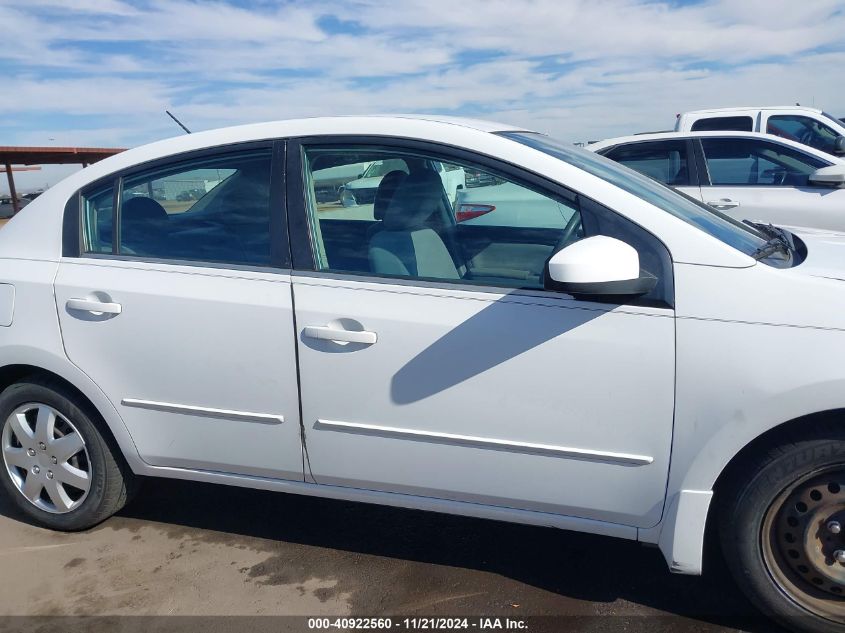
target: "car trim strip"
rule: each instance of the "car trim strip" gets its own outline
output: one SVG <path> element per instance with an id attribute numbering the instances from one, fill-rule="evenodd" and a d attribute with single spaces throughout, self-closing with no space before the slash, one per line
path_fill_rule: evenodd
<path id="1" fill-rule="evenodd" d="M 326 430 L 405 439 L 411 439 L 485 449 L 501 450 L 591 461 L 609 462 L 625 465 L 643 466 L 653 463 L 654 458 L 649 456 L 575 448 L 516 441 L 417 430 L 332 420 L 318 419 L 314 428 Z"/>
<path id="2" fill-rule="evenodd" d="M 124 398 L 121 402 L 123 406 L 150 410 L 217 418 L 226 418 L 234 420 L 255 422 L 267 424 L 280 424 L 284 423 L 284 417 L 280 415 L 220 409 L 137 399 Z"/>

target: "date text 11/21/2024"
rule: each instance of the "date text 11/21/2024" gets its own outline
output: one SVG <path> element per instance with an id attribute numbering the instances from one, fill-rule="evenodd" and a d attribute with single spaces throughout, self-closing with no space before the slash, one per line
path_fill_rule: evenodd
<path id="1" fill-rule="evenodd" d="M 402 631 L 435 630 L 524 630 L 529 627 L 525 620 L 517 618 L 487 617 L 467 618 L 423 617 L 404 618 L 396 620 L 389 618 L 351 618 L 308 618 L 308 630 L 398 630 Z"/>

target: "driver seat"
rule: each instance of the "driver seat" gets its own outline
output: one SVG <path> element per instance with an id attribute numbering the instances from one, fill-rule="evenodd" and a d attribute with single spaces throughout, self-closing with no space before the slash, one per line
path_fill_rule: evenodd
<path id="1" fill-rule="evenodd" d="M 409 174 L 397 188 L 385 211 L 382 221 L 383 229 L 372 236 L 369 245 L 369 256 L 371 272 L 396 276 L 407 276 L 443 279 L 461 279 L 460 274 L 450 253 L 441 237 L 427 222 L 441 207 L 445 194 L 439 175 L 431 170 L 424 169 Z"/>

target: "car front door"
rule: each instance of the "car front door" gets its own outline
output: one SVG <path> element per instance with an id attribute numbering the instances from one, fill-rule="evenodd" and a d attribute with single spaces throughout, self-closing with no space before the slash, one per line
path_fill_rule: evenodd
<path id="1" fill-rule="evenodd" d="M 840 231 L 845 230 L 845 190 L 811 185 L 808 177 L 818 169 L 831 163 L 788 146 L 758 138 L 700 138 L 701 157 L 706 169 L 701 189 L 704 202 L 739 220 L 750 220 L 780 225 L 826 229 Z"/>
<path id="2" fill-rule="evenodd" d="M 281 190 L 281 156 L 274 162 L 272 148 L 264 145 L 232 153 L 224 150 L 165 162 L 103 181 L 82 192 L 78 202 L 83 242 L 61 260 L 55 285 L 57 307 L 67 356 L 98 384 L 119 411 L 143 460 L 152 465 L 295 479 L 303 478 L 290 278 L 277 244 L 285 240 Z"/>
<path id="3" fill-rule="evenodd" d="M 302 211 L 291 219 L 295 264 L 294 289 L 306 452 L 311 475 L 319 483 L 558 514 L 642 527 L 655 525 L 661 516 L 669 460 L 673 415 L 674 345 L 671 260 L 659 241 L 610 211 L 569 191 L 544 191 L 529 175 L 494 161 L 381 139 L 377 144 L 316 142 L 289 152 L 289 203 L 297 199 Z M 623 305 L 581 301 L 543 288 L 543 264 L 556 249 L 589 233 L 619 236 L 640 250 L 642 264 L 661 278 L 653 297 Z M 379 221 L 339 218 L 334 205 L 317 201 L 314 173 L 347 162 L 385 159 L 402 161 L 408 174 L 392 192 Z M 486 182 L 509 183 L 507 199 L 497 200 L 492 186 L 485 199 L 498 221 L 483 225 L 455 224 L 454 212 L 434 167 L 435 162 L 452 163 L 472 173 L 482 172 Z M 517 204 L 545 194 L 552 209 L 565 208 L 564 222 L 550 229 L 545 211 L 533 227 Z M 513 195 L 514 187 L 525 187 L 525 196 Z"/>

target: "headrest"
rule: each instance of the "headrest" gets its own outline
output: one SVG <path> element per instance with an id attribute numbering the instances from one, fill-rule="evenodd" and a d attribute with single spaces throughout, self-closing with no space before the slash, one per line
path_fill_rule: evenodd
<path id="1" fill-rule="evenodd" d="M 136 196 L 131 198 L 123 203 L 121 210 L 122 219 L 132 222 L 141 222 L 166 220 L 168 216 L 167 213 L 161 204 L 151 198 L 140 196 Z"/>
<path id="2" fill-rule="evenodd" d="M 392 231 L 412 229 L 423 225 L 433 213 L 437 210 L 443 199 L 445 194 L 440 177 L 437 173 L 431 170 L 426 169 L 416 171 L 407 176 L 397 189 L 384 214 L 384 225 L 386 230 Z"/>
<path id="3" fill-rule="evenodd" d="M 408 174 L 404 171 L 400 170 L 395 170 L 386 174 L 382 179 L 377 189 L 374 200 L 373 213 L 375 220 L 383 220 L 388 206 L 400 184 L 406 179 Z"/>

